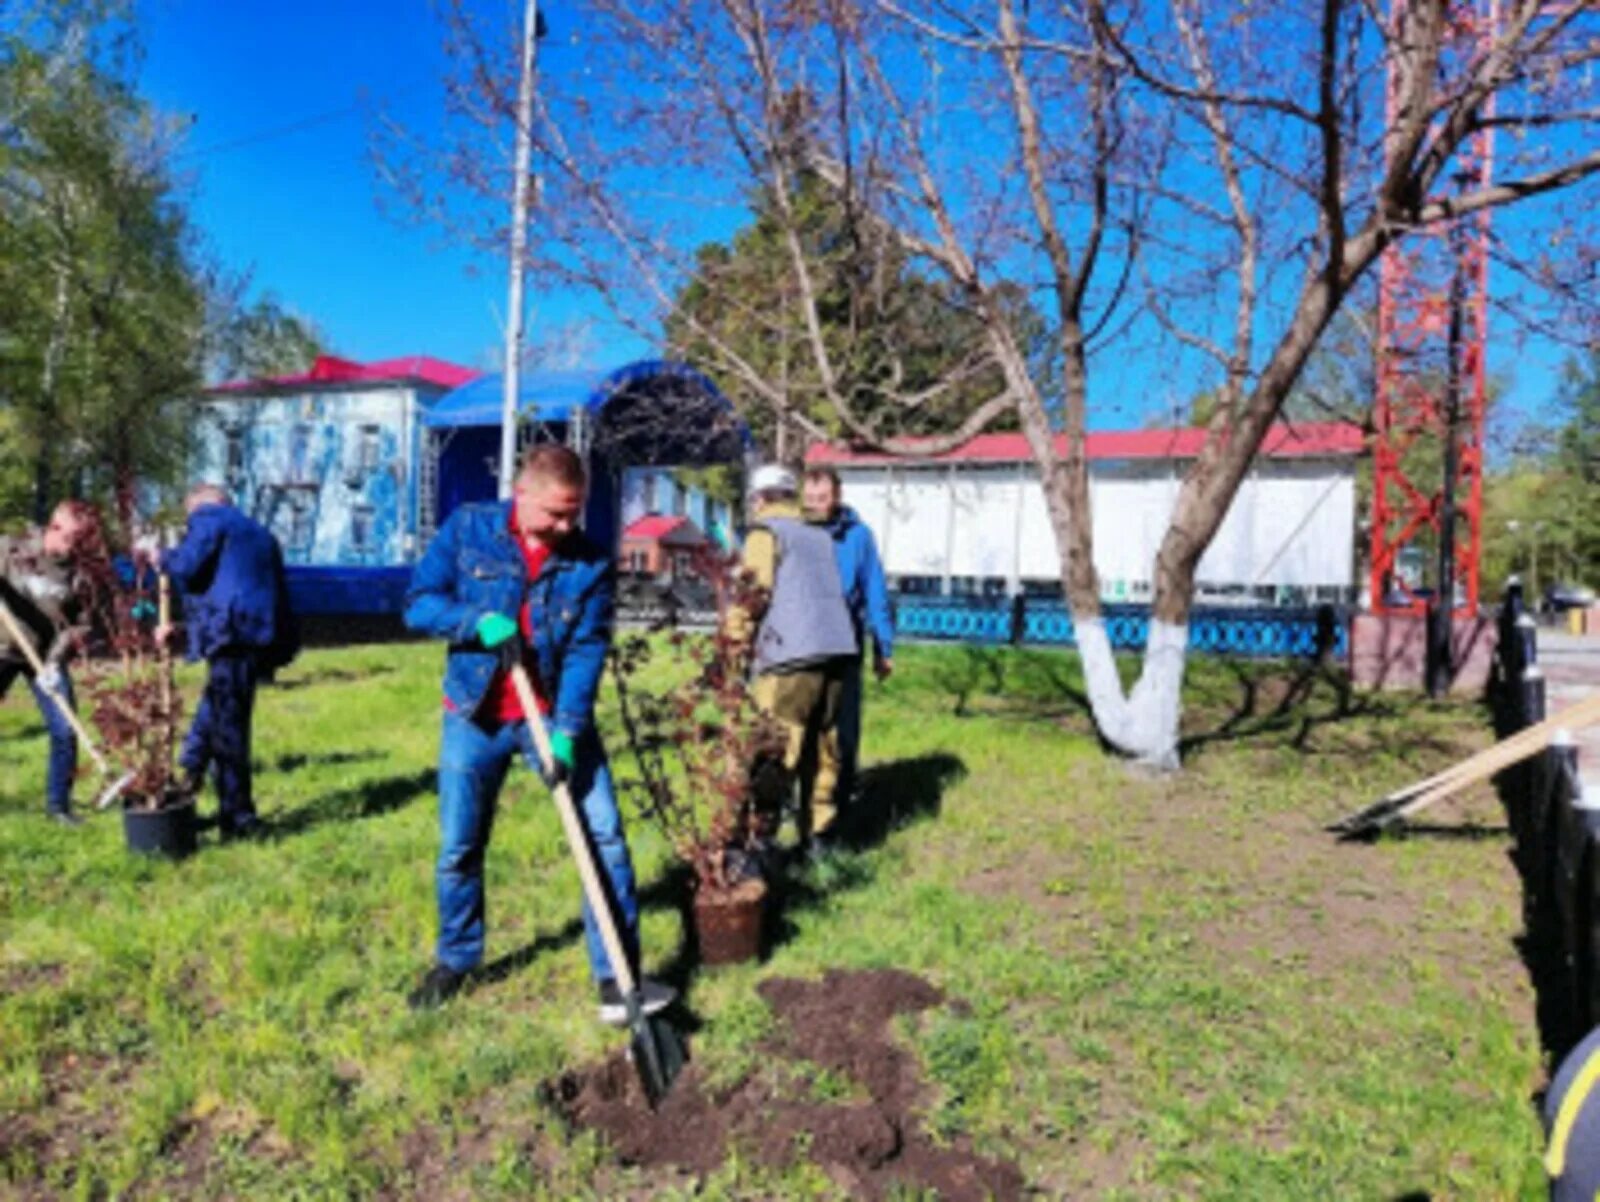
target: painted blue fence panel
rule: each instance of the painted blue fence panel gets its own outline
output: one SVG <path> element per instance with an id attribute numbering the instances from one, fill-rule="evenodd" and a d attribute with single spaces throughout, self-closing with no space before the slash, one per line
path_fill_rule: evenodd
<path id="1" fill-rule="evenodd" d="M 1071 647 L 1077 645 L 1072 615 L 1063 601 L 1031 598 L 971 598 L 901 595 L 895 602 L 896 632 L 906 638 L 986 644 L 1015 644 Z M 1348 655 L 1349 617 L 1330 606 L 1307 608 L 1195 609 L 1190 616 L 1189 648 L 1194 653 L 1267 658 L 1313 657 L 1324 649 L 1339 659 Z M 1148 639 L 1150 616 L 1147 607 L 1116 605 L 1103 607 L 1102 616 L 1113 649 L 1142 651 Z"/>
<path id="2" fill-rule="evenodd" d="M 1007 643 L 1012 637 L 1010 602 L 976 602 L 961 598 L 935 597 L 918 597 L 901 600 L 896 608 L 896 632 L 905 637 L 956 641 L 972 643 Z"/>

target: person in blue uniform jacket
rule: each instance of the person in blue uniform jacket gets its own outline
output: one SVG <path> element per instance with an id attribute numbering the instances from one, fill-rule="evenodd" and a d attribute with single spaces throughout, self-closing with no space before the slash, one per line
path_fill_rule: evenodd
<path id="1" fill-rule="evenodd" d="M 218 828 L 224 839 L 258 836 L 266 831 L 252 801 L 251 730 L 257 685 L 292 660 L 299 647 L 298 629 L 290 607 L 281 546 L 270 531 L 234 507 L 223 489 L 202 483 L 191 489 L 184 504 L 189 518 L 180 544 L 157 556 L 147 541 L 139 548 L 145 561 L 155 560 L 182 598 L 189 659 L 208 663 L 207 683 L 178 757 L 187 789 L 198 793 L 209 771 L 214 776 L 219 802 Z M 171 627 L 158 630 L 158 638 L 172 638 Z"/>
<path id="2" fill-rule="evenodd" d="M 840 583 L 855 632 L 857 653 L 845 676 L 838 721 L 839 779 L 835 795 L 846 805 L 856 790 L 862 722 L 863 666 L 868 635 L 873 643 L 873 670 L 880 681 L 887 679 L 893 671 L 894 620 L 884 571 L 874 536 L 852 508 L 841 503 L 841 479 L 831 466 L 816 465 L 805 469 L 802 500 L 807 518 L 824 526 L 833 540 Z"/>

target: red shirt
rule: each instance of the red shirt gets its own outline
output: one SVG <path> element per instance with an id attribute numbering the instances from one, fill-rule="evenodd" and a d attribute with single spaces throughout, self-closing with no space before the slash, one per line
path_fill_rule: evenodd
<path id="1" fill-rule="evenodd" d="M 483 719 L 503 723 L 523 720 L 525 716 L 510 673 L 500 672 L 494 678 L 478 712 Z M 517 617 L 524 645 L 523 661 L 541 714 L 548 716 L 554 710 L 532 661 L 533 629 L 531 619 L 531 601 L 525 600 Z M 524 559 L 528 582 L 536 580 L 550 554 L 550 548 L 541 541 L 524 537 L 516 527 L 514 509 L 509 524 L 511 534 Z"/>

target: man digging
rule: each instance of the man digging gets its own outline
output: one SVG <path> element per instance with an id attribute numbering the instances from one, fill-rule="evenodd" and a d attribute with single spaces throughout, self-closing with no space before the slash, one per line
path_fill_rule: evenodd
<path id="1" fill-rule="evenodd" d="M 498 795 L 513 756 L 538 757 L 507 666 L 520 660 L 535 683 L 536 702 L 549 723 L 554 770 L 565 775 L 614 901 L 623 943 L 636 977 L 639 958 L 634 874 L 604 749 L 594 724 L 594 705 L 612 634 L 614 579 L 610 557 L 576 530 L 588 485 L 582 462 L 566 447 L 544 445 L 528 454 L 516 479 L 513 501 L 462 506 L 444 524 L 413 573 L 404 616 L 409 628 L 448 640 L 439 775 L 441 845 L 436 878 L 439 930 L 434 964 L 407 1001 L 415 1009 L 436 1008 L 461 990 L 483 961 L 486 925 L 483 871 Z M 617 1026 L 627 1021 L 626 1009 L 592 913 L 584 906 L 586 941 L 602 1021 Z M 654 1014 L 672 1001 L 671 988 L 640 978 L 644 1012 Z"/>

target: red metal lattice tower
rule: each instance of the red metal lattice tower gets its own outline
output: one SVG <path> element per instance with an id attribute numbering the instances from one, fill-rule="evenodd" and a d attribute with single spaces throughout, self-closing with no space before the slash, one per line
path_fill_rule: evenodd
<path id="1" fill-rule="evenodd" d="M 1451 553 L 1453 581 L 1462 585 L 1462 612 L 1475 612 L 1479 601 L 1485 413 L 1488 298 L 1489 216 L 1487 208 L 1471 217 L 1418 230 L 1388 248 L 1380 262 L 1373 489 L 1369 588 L 1372 609 L 1382 612 L 1423 613 L 1427 604 L 1400 575 L 1400 554 L 1424 530 L 1431 529 Z M 1455 6 L 1444 64 L 1457 64 L 1483 51 L 1497 26 L 1497 0 L 1468 0 Z M 1445 186 L 1457 192 L 1487 185 L 1492 171 L 1492 132 L 1481 128 L 1462 147 Z M 1391 55 L 1387 91 L 1389 124 L 1393 128 L 1401 64 Z M 1408 0 L 1393 0 L 1392 10 L 1397 22 Z"/>

